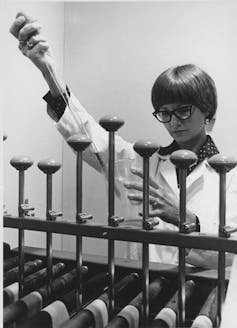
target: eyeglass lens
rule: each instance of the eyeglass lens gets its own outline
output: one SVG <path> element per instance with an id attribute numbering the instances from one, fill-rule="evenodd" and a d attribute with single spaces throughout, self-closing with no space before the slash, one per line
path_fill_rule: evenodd
<path id="1" fill-rule="evenodd" d="M 184 106 L 179 108 L 178 108 L 172 111 L 164 110 L 160 110 L 155 113 L 156 117 L 162 122 L 168 122 L 171 120 L 172 116 L 173 115 L 174 115 L 180 119 L 183 120 L 188 118 L 191 116 L 191 112 L 192 106 Z"/>

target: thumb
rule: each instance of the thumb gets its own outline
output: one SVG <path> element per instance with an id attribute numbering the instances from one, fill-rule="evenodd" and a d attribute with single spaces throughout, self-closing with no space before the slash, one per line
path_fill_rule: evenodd
<path id="1" fill-rule="evenodd" d="M 18 38 L 18 36 L 20 29 L 25 25 L 23 24 L 33 22 L 36 20 L 29 15 L 22 11 L 21 11 L 16 14 L 16 18 L 10 29 L 10 32 L 14 37 Z"/>
<path id="2" fill-rule="evenodd" d="M 159 215 L 158 210 L 153 210 L 155 211 L 150 210 L 149 213 L 149 217 L 151 218 L 155 217 L 159 217 Z M 143 212 L 139 212 L 139 216 L 143 217 L 141 216 L 143 216 Z"/>
<path id="3" fill-rule="evenodd" d="M 18 16 L 10 28 L 9 31 L 15 38 L 18 38 L 18 35 L 20 30 L 23 26 L 25 24 L 26 20 L 24 16 Z"/>
<path id="4" fill-rule="evenodd" d="M 21 16 L 23 16 L 27 22 L 33 22 L 34 20 L 31 16 L 22 11 L 20 11 L 16 14 L 16 18 L 17 18 Z"/>

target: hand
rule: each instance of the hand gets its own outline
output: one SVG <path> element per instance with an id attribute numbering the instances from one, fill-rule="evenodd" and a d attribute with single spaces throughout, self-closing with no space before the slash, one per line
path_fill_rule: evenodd
<path id="1" fill-rule="evenodd" d="M 44 75 L 48 70 L 48 66 L 54 66 L 54 61 L 51 55 L 49 45 L 44 37 L 40 33 L 42 27 L 40 23 L 24 13 L 19 12 L 16 16 L 16 18 L 11 27 L 10 31 L 19 41 L 19 48 L 24 55 L 30 59 L 40 70 Z"/>
<path id="2" fill-rule="evenodd" d="M 178 227 L 179 223 L 179 201 L 175 195 L 164 188 L 160 188 L 154 178 L 150 177 L 149 180 L 149 202 L 151 206 L 151 210 L 149 212 L 149 217 L 158 217 L 164 221 L 168 223 L 173 224 Z M 141 182 L 125 182 L 124 185 L 127 189 L 131 190 L 142 191 L 138 194 L 130 192 L 128 193 L 128 197 L 130 200 L 142 202 L 143 198 L 142 192 L 143 188 L 143 184 L 142 180 L 143 176 L 142 171 L 138 169 L 132 169 L 131 172 L 141 178 Z M 187 209 L 186 212 L 186 222 L 192 223 L 196 221 L 196 216 Z"/>

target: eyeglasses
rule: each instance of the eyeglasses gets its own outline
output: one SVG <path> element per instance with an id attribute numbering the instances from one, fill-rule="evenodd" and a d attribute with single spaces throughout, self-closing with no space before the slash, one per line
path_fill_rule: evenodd
<path id="1" fill-rule="evenodd" d="M 162 122 L 163 123 L 167 123 L 171 121 L 173 115 L 179 119 L 181 120 L 185 120 L 191 117 L 192 113 L 192 110 L 193 106 L 191 105 L 185 105 L 172 110 L 174 111 L 164 110 L 166 109 L 155 111 L 152 113 L 158 121 Z"/>

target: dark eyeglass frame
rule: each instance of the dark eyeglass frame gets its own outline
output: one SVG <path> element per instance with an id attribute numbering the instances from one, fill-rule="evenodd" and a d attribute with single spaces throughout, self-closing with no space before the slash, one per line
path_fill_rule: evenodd
<path id="1" fill-rule="evenodd" d="M 167 123 L 171 121 L 173 115 L 180 120 L 185 120 L 191 117 L 192 115 L 192 113 L 193 105 L 189 104 L 190 105 L 184 105 L 177 108 L 172 111 L 166 110 L 161 110 L 155 111 L 152 113 L 155 118 L 160 122 L 163 123 Z M 169 113 L 169 119 L 167 120 L 161 120 L 159 116 L 158 115 L 159 113 L 163 113 L 161 112 Z M 185 117 L 180 117 L 178 114 L 180 109 L 184 109 L 182 108 L 187 108 L 187 114 L 189 114 Z"/>

